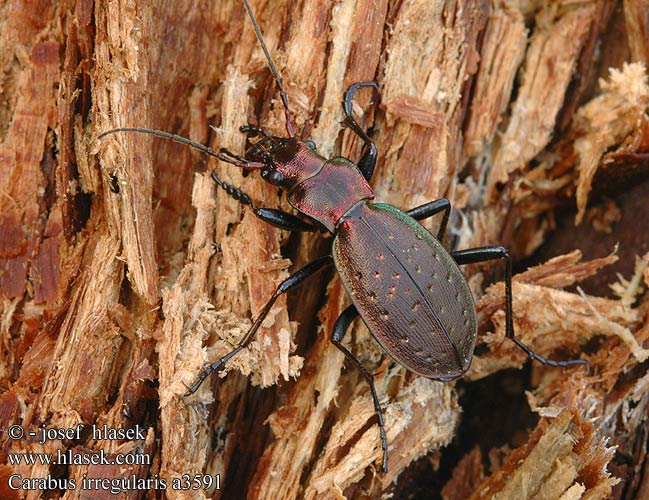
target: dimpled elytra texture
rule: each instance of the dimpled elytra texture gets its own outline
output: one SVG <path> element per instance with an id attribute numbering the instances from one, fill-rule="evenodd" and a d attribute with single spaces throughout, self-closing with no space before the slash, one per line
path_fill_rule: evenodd
<path id="1" fill-rule="evenodd" d="M 460 376 L 468 369 L 475 343 L 477 325 L 473 300 L 469 287 L 454 260 L 428 231 L 408 215 L 389 205 L 364 203 L 356 206 L 338 226 L 338 233 L 333 244 L 334 261 L 345 288 L 371 332 L 384 349 L 410 371 L 429 378 L 448 379 Z"/>

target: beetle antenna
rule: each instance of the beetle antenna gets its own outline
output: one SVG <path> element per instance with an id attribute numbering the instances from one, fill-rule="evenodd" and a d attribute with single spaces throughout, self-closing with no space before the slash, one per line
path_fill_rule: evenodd
<path id="1" fill-rule="evenodd" d="M 251 169 L 266 167 L 263 163 L 246 161 L 242 158 L 236 158 L 231 155 L 224 154 L 202 144 L 180 136 L 159 130 L 136 127 L 122 127 L 109 130 L 102 133 L 97 137 L 100 139 L 108 135 L 123 132 L 133 132 L 151 135 L 174 141 L 183 144 L 190 146 L 200 151 L 216 158 L 222 161 L 241 167 Z"/>
<path id="2" fill-rule="evenodd" d="M 278 86 L 282 102 L 284 107 L 286 120 L 286 131 L 291 138 L 295 137 L 295 133 L 292 125 L 287 95 L 284 89 L 281 77 L 275 66 L 264 40 L 258 24 L 250 6 L 248 0 L 242 0 L 248 12 L 250 18 L 257 38 L 261 46 L 267 60 L 270 69 L 275 79 Z"/>

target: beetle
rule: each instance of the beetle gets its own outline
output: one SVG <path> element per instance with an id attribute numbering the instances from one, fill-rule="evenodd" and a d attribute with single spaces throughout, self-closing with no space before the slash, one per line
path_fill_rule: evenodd
<path id="1" fill-rule="evenodd" d="M 442 244 L 452 204 L 445 197 L 403 212 L 391 205 L 374 202 L 374 194 L 370 185 L 378 154 L 377 146 L 352 116 L 352 101 L 358 89 L 365 87 L 380 91 L 376 82 L 360 82 L 352 85 L 345 91 L 343 100 L 344 124 L 364 142 L 361 157 L 356 164 L 344 157 L 325 158 L 318 153 L 312 141 L 298 138 L 293 128 L 287 95 L 248 1 L 243 1 L 279 91 L 285 115 L 287 137 L 274 136 L 259 126 L 247 124 L 239 128 L 247 137 L 247 148 L 243 157 L 223 148 L 218 151 L 177 135 L 158 130 L 135 127 L 117 128 L 102 133 L 99 138 L 118 132 L 136 132 L 154 135 L 189 145 L 224 162 L 249 170 L 259 170 L 266 181 L 281 188 L 290 204 L 303 218 L 277 209 L 255 207 L 251 197 L 239 188 L 222 180 L 212 171 L 211 178 L 233 198 L 250 207 L 255 215 L 265 222 L 289 231 L 327 231 L 333 235 L 331 253 L 308 264 L 291 275 L 280 284 L 239 344 L 230 352 L 207 367 L 187 393 L 194 393 L 209 376 L 250 343 L 275 302 L 280 296 L 324 268 L 334 266 L 352 303 L 338 317 L 330 340 L 360 372 L 368 383 L 376 413 L 383 453 L 383 472 L 388 471 L 388 446 L 381 407 L 372 375 L 341 342 L 352 321 L 360 316 L 376 340 L 393 359 L 415 374 L 439 381 L 449 381 L 459 378 L 469 369 L 477 337 L 477 321 L 473 296 L 458 266 L 498 259 L 505 261 L 505 289 L 506 335 L 531 358 L 548 365 L 562 367 L 588 363 L 581 359 L 557 361 L 541 357 L 515 337 L 512 310 L 512 267 L 510 255 L 504 246 L 489 246 L 448 252 Z M 418 222 L 441 213 L 442 220 L 436 237 Z"/>

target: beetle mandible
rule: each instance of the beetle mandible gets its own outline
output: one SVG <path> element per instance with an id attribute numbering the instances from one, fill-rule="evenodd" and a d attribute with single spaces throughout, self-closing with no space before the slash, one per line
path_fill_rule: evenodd
<path id="1" fill-rule="evenodd" d="M 352 116 L 352 99 L 359 88 L 370 87 L 379 92 L 375 82 L 362 82 L 351 85 L 343 95 L 344 124 L 363 141 L 363 152 L 357 164 L 344 157 L 325 158 L 318 153 L 313 143 L 296 137 L 282 80 L 264 41 L 248 0 L 243 0 L 246 9 L 277 85 L 285 113 L 287 137 L 275 137 L 257 125 L 240 126 L 241 132 L 247 134 L 249 145 L 243 157 L 223 148 L 218 151 L 177 135 L 157 130 L 131 127 L 112 129 L 101 134 L 99 138 L 118 132 L 136 132 L 150 134 L 183 143 L 237 167 L 259 170 L 265 180 L 284 189 L 289 204 L 307 220 L 277 209 L 255 207 L 251 198 L 240 189 L 223 181 L 212 171 L 212 179 L 232 197 L 251 208 L 258 218 L 277 227 L 291 231 L 325 230 L 334 235 L 330 254 L 306 265 L 281 283 L 237 347 L 205 369 L 188 393 L 194 393 L 208 376 L 249 344 L 278 297 L 324 268 L 334 265 L 352 302 L 336 321 L 330 340 L 360 371 L 368 383 L 376 412 L 383 452 L 383 471 L 388 471 L 388 446 L 381 408 L 372 375 L 342 343 L 346 330 L 359 314 L 374 337 L 392 358 L 415 374 L 441 381 L 449 381 L 462 376 L 470 366 L 477 334 L 476 312 L 470 289 L 460 270 L 461 265 L 500 259 L 505 261 L 506 335 L 531 358 L 554 367 L 586 364 L 586 360 L 553 361 L 537 354 L 515 337 L 512 313 L 512 265 L 507 249 L 499 245 L 447 252 L 442 244 L 451 208 L 450 202 L 445 198 L 435 200 L 404 212 L 390 205 L 373 202 L 374 194 L 369 184 L 377 161 L 377 147 Z M 418 221 L 443 213 L 437 236 L 433 236 Z"/>

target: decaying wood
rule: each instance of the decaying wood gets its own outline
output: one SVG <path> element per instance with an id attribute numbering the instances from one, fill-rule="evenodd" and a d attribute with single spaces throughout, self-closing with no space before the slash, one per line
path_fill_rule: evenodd
<path id="1" fill-rule="evenodd" d="M 566 411 L 552 419 L 542 420 L 525 445 L 511 452 L 493 474 L 472 491 L 456 496 L 456 490 L 462 493 L 464 482 L 472 480 L 466 474 L 482 476 L 483 472 L 482 464 L 477 465 L 469 458 L 460 465 L 464 471 L 464 475 L 457 474 L 445 487 L 444 498 L 448 500 L 453 498 L 490 499 L 528 498 L 561 499 L 600 498 L 605 497 L 617 480 L 610 477 L 604 470 L 604 465 L 611 459 L 613 449 L 597 446 L 595 434 L 591 425 L 577 414 Z M 460 479 L 462 483 L 454 485 Z"/>
<path id="2" fill-rule="evenodd" d="M 503 429 L 512 437 L 485 445 L 482 436 L 463 434 L 462 394 L 490 377 L 510 378 L 506 370 L 529 365 L 526 355 L 506 338 L 501 264 L 467 268 L 479 318 L 478 352 L 464 381 L 445 383 L 414 377 L 385 354 L 358 320 L 344 342 L 374 374 L 384 412 L 390 449 L 390 472 L 380 473 L 382 452 L 368 385 L 328 340 L 337 317 L 349 302 L 337 277 L 326 272 L 277 301 L 252 344 L 190 397 L 184 394 L 205 365 L 232 350 L 283 278 L 328 250 L 330 240 L 317 235 L 292 235 L 267 225 L 213 184 L 209 171 L 250 194 L 256 206 L 292 209 L 260 176 L 208 160 L 183 145 L 126 132 L 97 140 L 99 133 L 122 125 L 157 128 L 240 153 L 246 148 L 239 126 L 251 122 L 284 136 L 284 113 L 273 81 L 241 0 L 159 2 L 142 0 L 38 2 L 5 2 L 0 8 L 0 134 L 0 334 L 3 348 L 0 357 L 0 498 L 43 498 L 43 491 L 10 489 L 8 477 L 75 479 L 160 479 L 170 482 L 167 489 L 123 487 L 120 498 L 413 498 L 422 489 L 432 498 L 632 499 L 649 494 L 647 437 L 649 318 L 649 240 L 646 236 L 647 197 L 636 214 L 624 214 L 625 196 L 649 182 L 648 2 L 644 0 L 454 0 L 253 1 L 253 8 L 283 79 L 298 135 L 314 139 L 321 153 L 358 159 L 362 144 L 342 124 L 341 93 L 352 82 L 376 80 L 381 97 L 359 90 L 353 112 L 377 142 L 380 158 L 372 184 L 379 200 L 406 209 L 446 195 L 455 206 L 450 229 L 459 248 L 501 244 L 509 247 L 520 271 L 514 278 L 514 320 L 518 337 L 544 357 L 588 359 L 590 366 L 559 369 L 532 364 L 532 375 L 518 395 L 539 416 L 533 428 Z M 130 466 L 10 464 L 9 454 L 68 452 L 149 455 L 151 463 Z M 80 439 L 10 439 L 6 431 L 13 423 L 28 429 L 87 427 Z M 184 474 L 219 474 L 220 489 L 183 491 L 170 485 Z M 554 228 L 592 226 L 591 238 L 574 238 L 567 252 L 552 247 Z M 141 439 L 102 440 L 88 432 L 92 424 L 117 429 L 143 428 Z M 110 491 L 56 488 L 46 498 L 109 498 Z M 589 253 L 603 234 L 626 243 L 597 255 Z M 503 426 L 484 409 L 479 411 L 484 435 Z M 622 274 L 604 286 L 588 287 L 589 280 L 611 270 Z M 540 264 L 533 254 L 539 248 L 554 258 Z M 428 461 L 436 479 L 417 471 Z"/>

